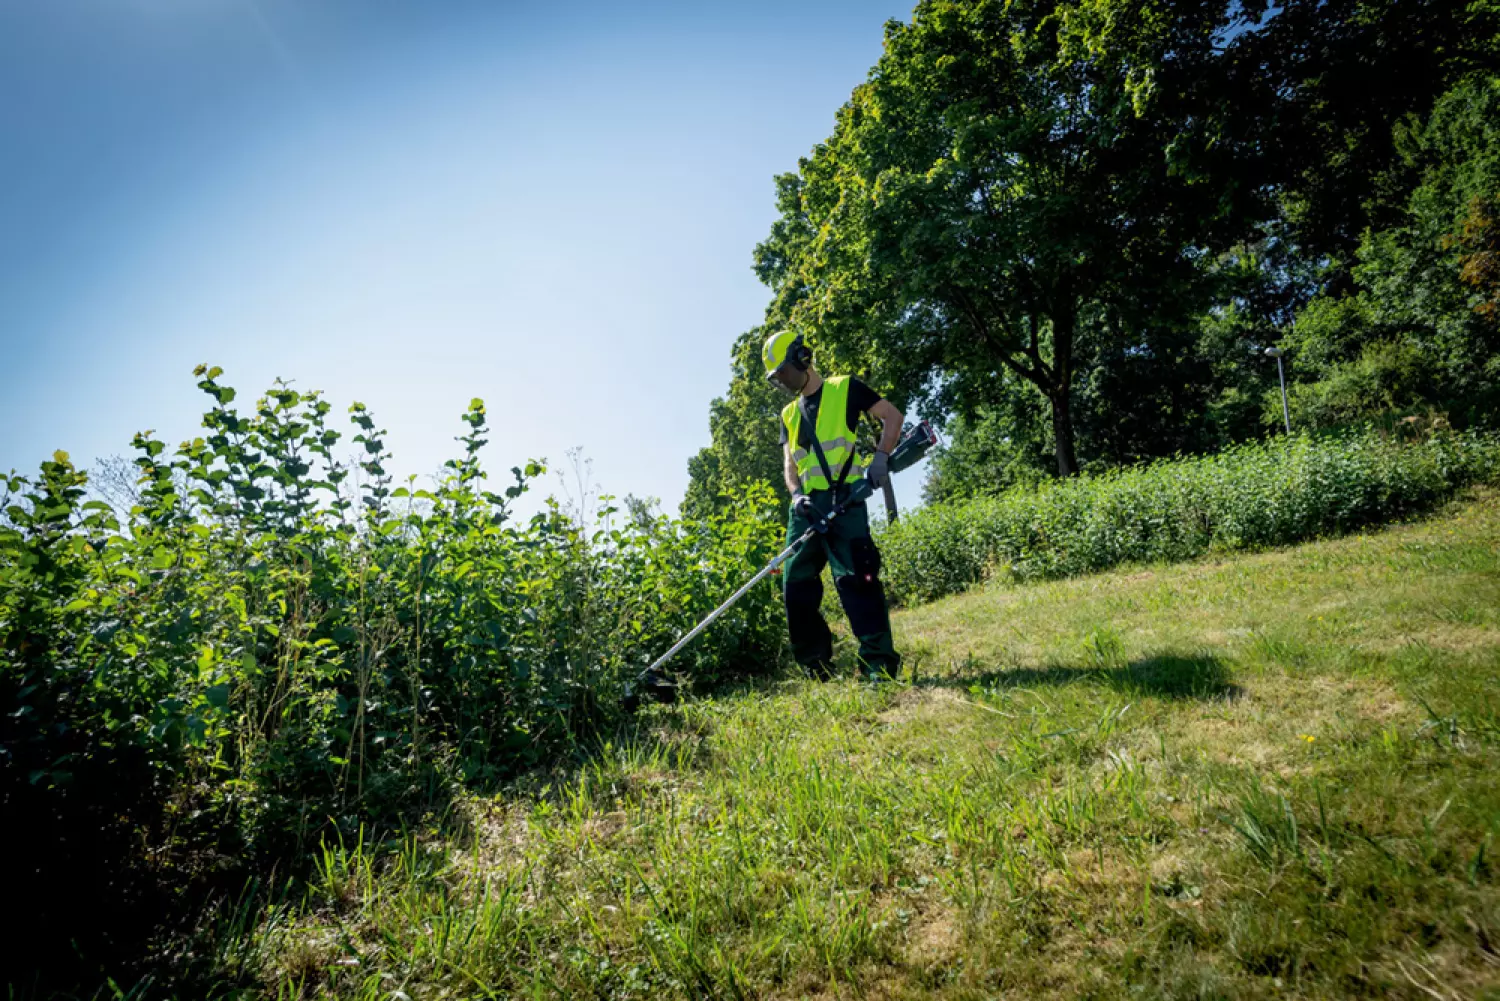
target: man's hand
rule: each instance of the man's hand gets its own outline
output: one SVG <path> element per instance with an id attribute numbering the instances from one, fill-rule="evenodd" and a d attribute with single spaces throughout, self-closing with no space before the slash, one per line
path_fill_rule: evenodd
<path id="1" fill-rule="evenodd" d="M 810 523 L 815 522 L 818 516 L 818 512 L 811 498 L 805 494 L 798 492 L 790 499 L 793 512 Z"/>
<path id="2" fill-rule="evenodd" d="M 870 465 L 867 470 L 866 477 L 874 489 L 881 489 L 889 474 L 889 454 L 885 451 L 877 450 Z"/>

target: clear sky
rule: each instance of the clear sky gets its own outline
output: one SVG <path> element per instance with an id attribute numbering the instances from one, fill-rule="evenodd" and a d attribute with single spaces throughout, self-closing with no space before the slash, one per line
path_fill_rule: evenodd
<path id="1" fill-rule="evenodd" d="M 686 459 L 708 441 L 707 404 L 726 389 L 732 339 L 760 321 L 769 295 L 750 272 L 751 251 L 774 219 L 772 178 L 831 132 L 835 112 L 879 56 L 884 21 L 909 14 L 902 0 L 773 0 L 757 3 L 517 3 L 469 0 L 0 0 L 0 468 L 28 472 L 59 447 L 81 464 L 128 451 L 133 432 L 150 428 L 173 444 L 196 433 L 206 401 L 189 374 L 197 362 L 221 365 L 247 406 L 277 376 L 326 392 L 338 416 L 360 399 L 388 430 L 398 472 L 429 474 L 454 453 L 468 399 L 485 397 L 494 429 L 485 459 L 496 470 L 581 445 L 605 489 L 661 498 L 673 512 L 687 484 Z"/>

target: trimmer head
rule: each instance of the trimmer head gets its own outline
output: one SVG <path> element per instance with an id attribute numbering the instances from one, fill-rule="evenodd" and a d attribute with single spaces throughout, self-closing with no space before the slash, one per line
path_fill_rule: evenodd
<path id="1" fill-rule="evenodd" d="M 621 700 L 622 708 L 628 712 L 635 712 L 644 700 L 661 704 L 669 704 L 676 701 L 678 687 L 659 672 L 649 670 L 627 685 Z"/>

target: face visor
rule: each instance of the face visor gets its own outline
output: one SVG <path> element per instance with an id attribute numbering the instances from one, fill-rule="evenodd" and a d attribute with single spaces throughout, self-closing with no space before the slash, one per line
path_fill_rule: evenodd
<path id="1" fill-rule="evenodd" d="M 806 369 L 800 369 L 788 361 L 767 375 L 768 381 L 774 386 L 793 396 L 798 393 L 806 383 L 808 377 Z"/>

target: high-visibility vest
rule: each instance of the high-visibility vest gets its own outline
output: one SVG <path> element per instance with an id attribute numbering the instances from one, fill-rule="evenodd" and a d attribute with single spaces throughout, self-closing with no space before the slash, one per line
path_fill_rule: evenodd
<path id="1" fill-rule="evenodd" d="M 837 376 L 825 379 L 816 416 L 815 434 L 832 476 L 836 479 L 854 451 L 857 431 L 847 425 L 847 406 L 850 380 L 848 376 Z M 811 444 L 798 441 L 802 417 L 798 398 L 784 408 L 780 416 L 788 432 L 788 442 L 803 492 L 827 490 L 832 487 Z M 851 484 L 863 477 L 870 459 L 855 456 L 844 479 L 845 484 Z"/>

